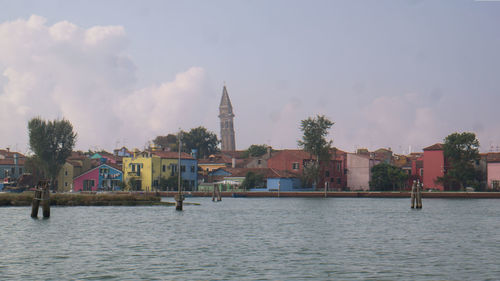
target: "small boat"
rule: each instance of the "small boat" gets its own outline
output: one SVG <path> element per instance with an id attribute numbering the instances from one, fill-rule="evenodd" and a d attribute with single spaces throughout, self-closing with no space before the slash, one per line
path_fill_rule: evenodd
<path id="1" fill-rule="evenodd" d="M 247 197 L 247 195 L 242 193 L 232 193 L 232 197 L 235 198 L 242 198 Z"/>

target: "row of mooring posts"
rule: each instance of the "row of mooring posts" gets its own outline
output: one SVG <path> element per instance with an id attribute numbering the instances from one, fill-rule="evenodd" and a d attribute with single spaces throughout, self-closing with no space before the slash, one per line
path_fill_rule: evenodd
<path id="1" fill-rule="evenodd" d="M 32 201 L 32 206 L 31 217 L 33 218 L 37 218 L 38 216 L 38 211 L 41 203 L 42 207 L 43 213 L 43 218 L 49 218 L 50 216 L 50 182 L 47 180 L 41 180 L 43 181 L 39 181 L 35 189 L 35 192 L 34 197 Z"/>
<path id="2" fill-rule="evenodd" d="M 413 183 L 411 191 L 411 208 L 416 208 L 418 209 L 422 208 L 422 184 L 420 181 L 414 180 Z"/>
<path id="3" fill-rule="evenodd" d="M 218 184 L 215 184 L 213 189 L 212 196 L 212 201 L 214 201 L 215 202 L 217 198 L 217 201 L 221 201 L 222 200 L 221 198 L 221 194 Z"/>

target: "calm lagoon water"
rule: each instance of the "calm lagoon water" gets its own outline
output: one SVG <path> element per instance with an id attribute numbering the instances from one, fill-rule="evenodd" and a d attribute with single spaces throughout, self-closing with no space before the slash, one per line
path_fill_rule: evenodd
<path id="1" fill-rule="evenodd" d="M 0 280 L 277 280 L 500 280 L 500 199 L 457 200 L 451 199 L 424 199 L 422 210 L 411 210 L 409 199 L 331 198 L 223 198 L 222 202 L 213 203 L 210 198 L 188 198 L 188 202 L 199 202 L 201 206 L 185 206 L 184 212 L 176 212 L 174 207 L 66 207 L 52 208 L 51 219 L 30 219 L 30 207 L 14 207 L 0 208 L 1 227 L 0 232 Z"/>

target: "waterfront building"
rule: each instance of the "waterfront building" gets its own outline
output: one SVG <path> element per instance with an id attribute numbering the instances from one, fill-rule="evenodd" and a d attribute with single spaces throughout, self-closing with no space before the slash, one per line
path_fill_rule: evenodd
<path id="1" fill-rule="evenodd" d="M 500 153 L 488 153 L 487 156 L 487 188 L 491 190 L 500 190 Z"/>
<path id="2" fill-rule="evenodd" d="M 92 160 L 83 153 L 79 151 L 73 151 L 64 164 L 59 172 L 58 176 L 56 178 L 56 190 L 60 192 L 67 192 L 73 189 L 73 179 L 78 176 L 99 164 L 92 165 Z"/>
<path id="3" fill-rule="evenodd" d="M 437 178 L 445 176 L 447 166 L 447 162 L 444 156 L 443 144 L 439 143 L 434 144 L 434 145 L 424 148 L 423 159 L 423 189 L 436 189 L 442 191 L 445 189 L 442 184 L 437 182 Z"/>
<path id="4" fill-rule="evenodd" d="M 370 187 L 369 184 L 372 176 L 371 169 L 380 161 L 371 158 L 369 154 L 347 153 L 347 185 L 350 190 L 357 190 L 368 191 Z"/>
<path id="5" fill-rule="evenodd" d="M 73 191 L 114 191 L 120 189 L 119 184 L 123 179 L 123 173 L 117 165 L 111 164 L 103 164 L 84 172 L 84 173 L 74 178 L 73 183 Z"/>
<path id="6" fill-rule="evenodd" d="M 138 152 L 134 153 L 133 157 L 124 157 L 122 169 L 124 174 L 124 182 L 133 190 L 138 190 L 147 191 L 160 189 L 165 190 L 170 190 L 177 189 L 177 186 L 160 186 L 161 178 L 166 179 L 176 176 L 178 171 L 178 158 L 179 156 L 177 152 L 157 151 L 146 151 L 144 152 Z M 183 152 L 181 155 L 181 160 L 180 164 L 182 185 L 185 190 L 197 190 L 197 160 L 189 154 Z"/>
<path id="7" fill-rule="evenodd" d="M 25 157 L 24 155 L 17 152 L 11 152 L 9 148 L 5 150 L 0 150 L 0 179 L 7 181 L 16 181 L 24 173 L 24 169 Z"/>
<path id="8" fill-rule="evenodd" d="M 221 151 L 235 151 L 235 139 L 234 124 L 234 120 L 235 114 L 234 116 L 232 105 L 225 85 L 223 86 L 223 92 L 219 108 L 219 113 L 221 133 Z"/>

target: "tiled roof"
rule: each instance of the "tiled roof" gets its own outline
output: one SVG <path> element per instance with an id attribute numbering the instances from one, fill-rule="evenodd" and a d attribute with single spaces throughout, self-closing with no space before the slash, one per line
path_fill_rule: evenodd
<path id="1" fill-rule="evenodd" d="M 425 151 L 439 150 L 443 150 L 443 144 L 439 143 L 437 143 L 435 144 L 430 146 L 423 149 Z"/>
<path id="2" fill-rule="evenodd" d="M 179 158 L 179 154 L 178 152 L 164 151 L 155 151 L 151 153 L 153 154 L 164 159 L 177 159 Z M 194 159 L 190 154 L 183 152 L 181 152 L 181 159 L 189 159 L 194 160 Z"/>
<path id="3" fill-rule="evenodd" d="M 500 153 L 488 153 L 487 156 L 487 162 L 500 162 Z"/>
<path id="4" fill-rule="evenodd" d="M 9 158 L 5 159 L 0 159 L 0 165 L 12 165 L 13 167 L 14 163 L 14 159 L 12 158 Z M 22 159 L 18 159 L 17 165 L 22 166 L 24 165 L 25 161 L 25 160 L 21 158 Z"/>

